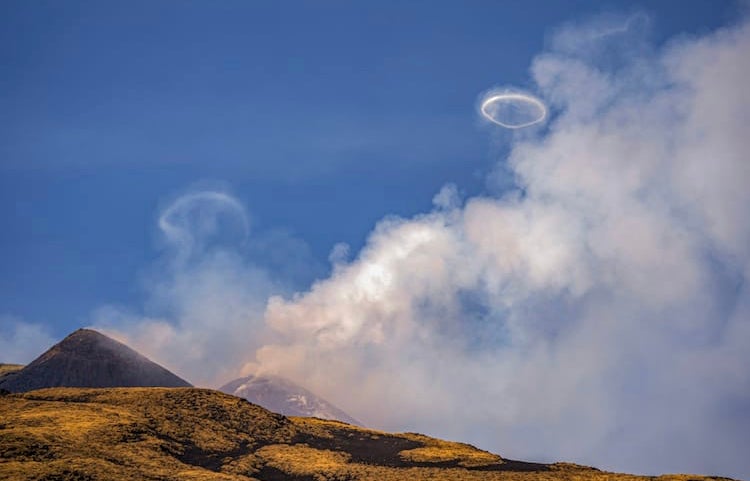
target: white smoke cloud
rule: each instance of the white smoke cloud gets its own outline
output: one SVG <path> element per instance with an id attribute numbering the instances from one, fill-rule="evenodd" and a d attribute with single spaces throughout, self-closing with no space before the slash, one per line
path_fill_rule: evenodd
<path id="1" fill-rule="evenodd" d="M 746 24 L 692 40 L 673 43 L 645 57 L 636 16 L 616 28 L 586 28 L 578 37 L 568 28 L 532 64 L 534 83 L 554 113 L 544 134 L 515 137 L 506 165 L 516 176 L 518 189 L 503 196 L 470 198 L 461 204 L 449 187 L 437 196 L 435 211 L 409 219 L 388 218 L 380 222 L 355 260 L 338 264 L 330 277 L 291 297 L 271 297 L 264 319 L 280 338 L 259 348 L 256 358 L 262 368 L 298 380 L 372 426 L 398 430 L 415 430 L 476 443 L 510 457 L 571 460 L 623 471 L 658 472 L 689 471 L 749 477 L 746 434 L 750 428 L 750 294 L 746 283 L 750 275 L 750 199 L 749 124 L 750 30 Z M 611 42 L 592 54 L 589 42 Z M 618 58 L 601 63 L 602 50 Z"/>
<path id="2" fill-rule="evenodd" d="M 437 194 L 433 197 L 432 201 L 434 206 L 439 209 L 446 209 L 444 210 L 453 209 L 459 207 L 461 202 L 461 195 L 458 188 L 455 184 L 450 183 L 443 186 Z"/>

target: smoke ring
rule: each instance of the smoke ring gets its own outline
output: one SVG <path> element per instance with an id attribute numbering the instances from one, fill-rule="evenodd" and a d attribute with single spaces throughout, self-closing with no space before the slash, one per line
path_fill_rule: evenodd
<path id="1" fill-rule="evenodd" d="M 198 240 L 200 233 L 193 231 L 184 215 L 192 209 L 198 209 L 212 204 L 215 210 L 213 216 L 220 210 L 233 213 L 240 224 L 242 231 L 243 239 L 247 239 L 249 232 L 249 226 L 244 207 L 236 198 L 222 192 L 214 191 L 201 191 L 182 196 L 177 199 L 162 212 L 158 220 L 158 227 L 166 237 L 170 244 L 177 247 L 184 255 L 192 250 Z"/>
<path id="2" fill-rule="evenodd" d="M 481 104 L 480 110 L 483 117 L 492 122 L 503 127 L 511 129 L 519 129 L 543 122 L 547 116 L 547 109 L 544 103 L 539 99 L 531 95 L 514 92 L 509 93 L 503 93 L 491 95 L 484 99 Z M 513 104 L 518 102 L 526 104 L 539 113 L 529 121 L 518 123 L 512 123 L 499 119 L 497 115 L 489 110 L 494 104 L 503 103 Z"/>

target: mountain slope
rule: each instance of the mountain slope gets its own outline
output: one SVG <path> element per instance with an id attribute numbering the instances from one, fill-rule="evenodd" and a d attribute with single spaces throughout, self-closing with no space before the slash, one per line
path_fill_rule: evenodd
<path id="1" fill-rule="evenodd" d="M 465 444 L 444 441 L 416 434 L 392 434 L 360 428 L 342 423 L 309 418 L 286 418 L 236 397 L 210 390 L 190 388 L 133 388 L 99 389 L 58 388 L 0 396 L 0 480 L 84 480 L 89 481 L 127 479 L 154 480 L 261 480 L 265 481 L 362 480 L 488 480 L 647 481 L 655 478 L 606 473 L 590 468 L 567 464 L 535 464 L 508 460 Z M 699 476 L 678 475 L 656 478 L 665 481 L 682 481 L 710 479 Z"/>
<path id="2" fill-rule="evenodd" d="M 25 366 L 18 364 L 8 364 L 2 363 L 0 366 L 0 384 L 2 380 L 14 373 L 22 369 Z"/>
<path id="3" fill-rule="evenodd" d="M 0 382 L 0 388 L 13 392 L 23 392 L 41 388 L 64 386 L 73 387 L 119 387 L 142 386 L 189 387 L 189 383 L 121 343 L 95 331 L 87 329 L 79 329 L 48 350 L 24 368 L 3 376 Z"/>
<path id="4" fill-rule="evenodd" d="M 288 416 L 316 417 L 324 419 L 335 420 L 357 425 L 362 424 L 337 407 L 302 387 L 286 379 L 276 376 L 255 376 L 251 375 L 231 381 L 220 388 L 222 392 L 240 397 L 272 411 Z"/>

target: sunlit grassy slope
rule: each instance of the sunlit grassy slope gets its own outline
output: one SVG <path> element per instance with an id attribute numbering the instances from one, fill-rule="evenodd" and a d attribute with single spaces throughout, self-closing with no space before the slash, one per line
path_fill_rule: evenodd
<path id="1" fill-rule="evenodd" d="M 0 375 L 6 374 L 7 373 L 16 371 L 21 369 L 25 366 L 24 365 L 18 364 L 14 364 L 0 363 Z"/>
<path id="2" fill-rule="evenodd" d="M 211 390 L 188 388 L 114 388 L 108 389 L 56 388 L 0 397 L 0 480 L 107 480 L 130 479 L 157 480 L 303 480 L 307 481 L 400 480 L 527 480 L 632 481 L 652 478 L 606 473 L 590 468 L 566 464 L 546 465 L 511 461 L 465 444 L 444 441 L 416 434 L 392 434 L 360 428 L 338 422 L 306 418 L 287 418 L 235 397 Z M 675 480 L 709 479 L 696 476 L 661 476 L 662 481 Z"/>
<path id="3" fill-rule="evenodd" d="M 6 376 L 10 374 L 18 371 L 22 369 L 25 365 L 15 364 L 10 364 L 0 363 L 0 381 Z"/>

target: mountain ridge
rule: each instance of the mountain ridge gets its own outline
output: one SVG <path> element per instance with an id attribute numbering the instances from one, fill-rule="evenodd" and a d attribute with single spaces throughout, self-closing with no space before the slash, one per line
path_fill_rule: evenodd
<path id="1" fill-rule="evenodd" d="M 593 468 L 566 463 L 543 464 L 509 460 L 466 444 L 442 440 L 415 433 L 388 433 L 359 427 L 336 421 L 281 416 L 240 398 L 209 389 L 152 387 L 148 388 L 54 388 L 0 396 L 0 411 L 5 414 L 0 425 L 0 479 L 19 481 L 50 479 L 98 481 L 117 479 L 229 481 L 363 481 L 367 480 L 520 481 L 698 481 L 723 478 L 688 475 L 643 476 L 609 473 Z"/>
<path id="2" fill-rule="evenodd" d="M 329 414 L 336 408 L 290 380 L 272 376 L 250 376 L 232 381 L 224 386 L 233 393 L 197 388 L 123 344 L 91 329 L 78 329 L 26 366 L 1 364 L 0 373 L 0 481 L 63 480 L 99 481 L 116 479 L 234 481 L 322 481 L 397 480 L 494 481 L 700 481 L 724 478 L 689 475 L 641 476 L 603 472 L 593 468 L 567 463 L 545 464 L 511 460 L 464 443 L 447 441 L 415 433 L 389 433 L 361 427 L 352 423 L 313 417 L 283 416 L 233 394 L 237 392 L 264 394 L 286 401 L 301 401 L 302 413 Z M 76 383 L 80 386 L 56 387 Z"/>

